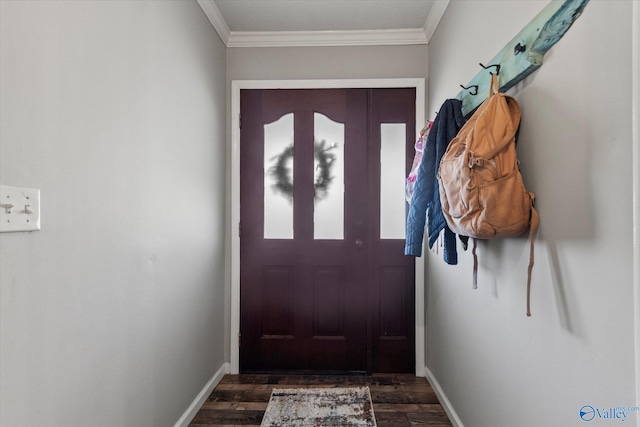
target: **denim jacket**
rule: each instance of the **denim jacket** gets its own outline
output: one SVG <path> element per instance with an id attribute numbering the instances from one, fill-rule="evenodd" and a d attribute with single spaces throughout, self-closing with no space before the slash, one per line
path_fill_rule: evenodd
<path id="1" fill-rule="evenodd" d="M 437 176 L 440 160 L 444 154 L 451 140 L 455 137 L 466 121 L 462 112 L 462 102 L 457 99 L 448 99 L 443 103 L 428 135 L 416 182 L 407 217 L 406 232 L 405 255 L 421 256 L 424 231 L 428 213 L 428 222 L 427 226 L 429 247 L 430 249 L 444 229 L 444 261 L 449 264 L 457 264 L 456 236 L 448 227 L 442 211 Z"/>

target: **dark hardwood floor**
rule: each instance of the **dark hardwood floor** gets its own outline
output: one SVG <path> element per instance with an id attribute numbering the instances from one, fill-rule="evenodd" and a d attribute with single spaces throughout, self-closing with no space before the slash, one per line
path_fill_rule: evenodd
<path id="1" fill-rule="evenodd" d="M 448 427 L 452 426 L 430 385 L 425 378 L 404 374 L 380 374 L 371 376 L 271 375 L 245 375 L 226 375 L 201 408 L 190 425 L 191 427 L 252 426 L 259 426 L 270 397 L 273 388 L 336 387 L 346 387 L 369 386 L 376 420 L 378 427 L 424 426 L 439 427 Z"/>

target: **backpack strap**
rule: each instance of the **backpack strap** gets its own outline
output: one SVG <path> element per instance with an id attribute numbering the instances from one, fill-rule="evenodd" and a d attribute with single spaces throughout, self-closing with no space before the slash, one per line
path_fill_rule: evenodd
<path id="1" fill-rule="evenodd" d="M 472 237 L 473 243 L 472 251 L 474 263 L 473 268 L 473 289 L 477 289 L 477 280 L 478 264 L 478 260 L 476 252 L 477 246 L 477 239 L 473 238 Z"/>
<path id="2" fill-rule="evenodd" d="M 531 280 L 532 270 L 534 263 L 534 244 L 535 234 L 539 224 L 539 216 L 536 210 L 532 205 L 531 212 L 531 219 L 529 236 L 530 242 L 530 256 L 528 269 L 527 288 L 527 310 L 526 314 L 529 318 L 531 315 L 530 304 L 531 284 Z"/>
<path id="3" fill-rule="evenodd" d="M 530 243 L 530 255 L 528 268 L 527 287 L 526 313 L 527 317 L 531 317 L 530 303 L 532 270 L 534 265 L 534 244 L 535 236 L 539 223 L 539 215 L 532 205 L 531 212 L 531 218 L 529 235 Z M 473 289 L 477 289 L 478 260 L 476 251 L 477 247 L 477 239 L 472 238 L 473 242 L 472 252 L 474 264 L 473 265 Z"/>

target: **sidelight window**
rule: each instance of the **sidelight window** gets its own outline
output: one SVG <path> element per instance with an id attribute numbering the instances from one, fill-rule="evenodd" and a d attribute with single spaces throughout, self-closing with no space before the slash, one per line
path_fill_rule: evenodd
<path id="1" fill-rule="evenodd" d="M 380 130 L 381 138 L 380 161 L 381 165 L 380 202 L 380 239 L 405 239 L 405 203 L 404 196 L 406 151 L 406 125 L 402 123 L 382 123 Z"/>

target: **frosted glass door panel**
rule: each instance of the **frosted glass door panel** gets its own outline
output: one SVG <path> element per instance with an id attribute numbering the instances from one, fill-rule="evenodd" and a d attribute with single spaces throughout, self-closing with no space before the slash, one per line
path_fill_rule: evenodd
<path id="1" fill-rule="evenodd" d="M 293 239 L 293 172 L 294 168 L 293 155 L 294 127 L 294 113 L 289 113 L 272 123 L 264 125 L 264 239 Z"/>
<path id="2" fill-rule="evenodd" d="M 404 197 L 406 145 L 406 124 L 399 124 L 383 123 L 380 130 L 381 136 L 381 147 L 380 160 L 381 164 L 380 207 L 380 239 L 405 239 L 405 201 Z"/>
<path id="3" fill-rule="evenodd" d="M 315 188 L 314 207 L 314 239 L 344 239 L 344 124 L 336 122 L 319 113 L 314 113 L 314 184 Z"/>

